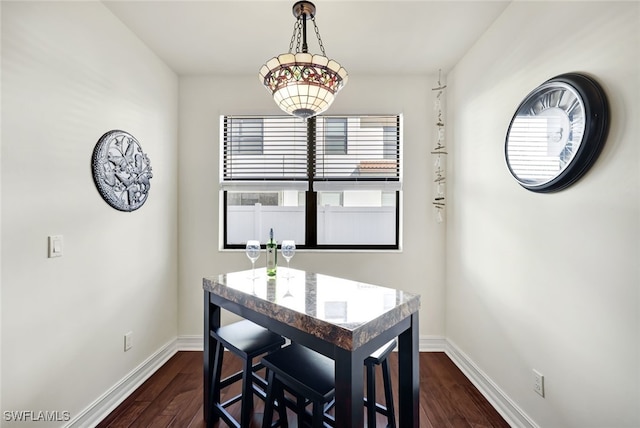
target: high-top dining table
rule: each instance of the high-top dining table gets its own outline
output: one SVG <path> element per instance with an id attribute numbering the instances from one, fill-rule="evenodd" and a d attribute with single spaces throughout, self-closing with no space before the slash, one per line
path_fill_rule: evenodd
<path id="1" fill-rule="evenodd" d="M 364 389 L 363 370 L 364 358 L 394 338 L 398 337 L 398 404 L 399 428 L 419 428 L 419 387 L 418 324 L 419 296 L 404 291 L 317 273 L 279 267 L 276 279 L 268 278 L 264 268 L 255 270 L 255 279 L 251 270 L 223 274 L 203 279 L 204 299 L 204 420 L 213 417 L 208 408 L 211 374 L 215 343 L 209 332 L 221 325 L 221 310 L 227 310 L 335 360 L 335 417 L 336 427 L 352 428 L 364 426 L 363 393 Z"/>

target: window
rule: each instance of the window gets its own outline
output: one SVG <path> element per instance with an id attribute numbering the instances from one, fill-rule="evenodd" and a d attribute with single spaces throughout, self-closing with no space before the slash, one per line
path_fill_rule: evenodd
<path id="1" fill-rule="evenodd" d="M 223 248 L 242 248 L 249 239 L 267 240 L 269 229 L 273 228 L 277 240 L 294 239 L 298 248 L 331 249 L 399 249 L 399 231 L 401 176 L 401 117 L 397 115 L 384 116 L 318 116 L 305 121 L 289 116 L 254 117 L 250 116 L 222 116 L 221 121 L 221 171 L 220 186 L 223 204 Z"/>
<path id="2" fill-rule="evenodd" d="M 261 155 L 263 151 L 263 122 L 261 118 L 244 118 L 237 121 L 231 129 L 233 136 L 234 137 L 230 140 L 233 141 L 232 151 L 238 154 L 254 154 Z"/>
<path id="3" fill-rule="evenodd" d="M 325 142 L 326 152 L 330 154 L 340 154 L 347 155 L 347 118 L 325 118 L 324 120 L 325 130 L 324 128 L 325 136 Z"/>

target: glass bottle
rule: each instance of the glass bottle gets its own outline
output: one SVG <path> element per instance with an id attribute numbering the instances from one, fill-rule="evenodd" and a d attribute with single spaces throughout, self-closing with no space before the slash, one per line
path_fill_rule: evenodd
<path id="1" fill-rule="evenodd" d="M 266 245 L 266 265 L 267 275 L 270 277 L 275 277 L 277 269 L 277 243 L 273 237 L 273 227 L 270 230 L 269 240 Z"/>

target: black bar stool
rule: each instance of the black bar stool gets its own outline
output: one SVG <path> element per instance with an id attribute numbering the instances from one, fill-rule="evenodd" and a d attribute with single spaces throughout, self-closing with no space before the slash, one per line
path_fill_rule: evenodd
<path id="1" fill-rule="evenodd" d="M 268 384 L 262 428 L 288 427 L 286 412 L 286 402 L 291 407 L 295 408 L 298 420 L 298 427 L 303 427 L 307 413 L 306 408 L 308 402 L 312 403 L 312 427 L 323 427 L 325 408 L 333 400 L 335 389 L 334 361 L 308 348 L 296 344 L 292 344 L 264 357 L 262 361 L 267 370 L 267 380 Z M 296 404 L 288 403 L 284 395 L 284 388 L 296 395 Z M 274 405 L 277 399 L 280 420 L 272 424 Z"/>
<path id="2" fill-rule="evenodd" d="M 387 416 L 387 428 L 396 428 L 395 415 L 392 392 L 391 379 L 388 358 L 389 354 L 394 350 L 398 342 L 392 340 L 365 359 L 367 392 L 365 400 L 367 411 L 368 428 L 376 428 L 376 412 Z M 376 389 L 375 366 L 380 364 L 383 382 L 386 406 L 383 406 L 376 402 Z"/>
<path id="3" fill-rule="evenodd" d="M 312 428 L 323 427 L 325 422 L 332 426 L 333 418 L 325 413 L 334 405 L 335 385 L 335 369 L 333 360 L 302 346 L 293 344 L 264 357 L 262 361 L 268 372 L 268 384 L 263 423 L 262 428 L 287 427 L 285 404 L 290 404 L 284 397 L 284 386 L 293 393 L 297 399 L 295 407 L 298 419 L 298 426 L 302 427 L 306 412 L 306 405 L 312 402 Z M 367 392 L 365 403 L 367 411 L 368 428 L 376 428 L 376 412 L 387 416 L 387 427 L 396 428 L 388 355 L 397 346 L 394 339 L 379 349 L 365 360 Z M 375 365 L 381 365 L 385 394 L 386 407 L 375 402 Z M 272 424 L 274 404 L 277 400 L 280 420 Z"/>
<path id="4" fill-rule="evenodd" d="M 253 393 L 264 399 L 266 395 L 264 391 L 267 386 L 266 380 L 255 373 L 264 367 L 261 362 L 253 363 L 254 359 L 266 353 L 270 353 L 281 348 L 285 341 L 283 337 L 270 331 L 247 320 L 242 320 L 229 325 L 223 326 L 211 331 L 211 336 L 217 341 L 214 359 L 209 407 L 212 411 L 207 426 L 211 428 L 218 417 L 222 418 L 229 427 L 246 428 L 250 426 L 253 403 Z M 221 380 L 222 364 L 225 347 L 243 360 L 243 369 Z M 218 402 L 221 390 L 242 379 L 242 392 L 222 403 Z M 240 423 L 232 417 L 226 408 L 242 399 Z"/>

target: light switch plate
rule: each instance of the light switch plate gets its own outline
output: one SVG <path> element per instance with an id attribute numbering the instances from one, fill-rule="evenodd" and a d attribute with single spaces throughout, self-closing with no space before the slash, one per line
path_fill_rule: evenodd
<path id="1" fill-rule="evenodd" d="M 131 331 L 124 335 L 124 350 L 125 352 L 131 349 L 132 347 L 132 338 L 133 332 Z"/>
<path id="2" fill-rule="evenodd" d="M 51 258 L 58 257 L 62 257 L 63 253 L 63 235 L 53 235 L 48 237 L 48 257 Z"/>
<path id="3" fill-rule="evenodd" d="M 544 377 L 541 373 L 534 369 L 533 371 L 534 377 L 534 391 L 543 397 L 545 396 L 544 389 Z"/>

